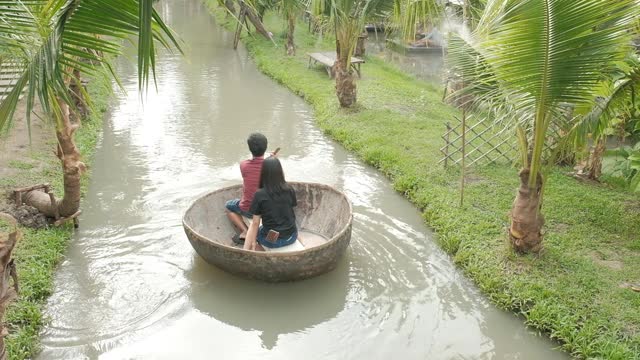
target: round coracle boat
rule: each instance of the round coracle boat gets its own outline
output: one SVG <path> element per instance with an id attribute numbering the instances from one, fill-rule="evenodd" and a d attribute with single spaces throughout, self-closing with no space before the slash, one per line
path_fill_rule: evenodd
<path id="1" fill-rule="evenodd" d="M 240 198 L 242 190 L 242 184 L 220 189 L 205 195 L 195 201 L 188 209 L 183 218 L 183 226 L 190 242 L 198 254 L 208 262 L 228 272 L 250 278 L 273 282 L 290 281 L 313 277 L 332 270 L 346 250 L 350 242 L 352 223 L 352 206 L 346 196 L 341 192 L 329 186 L 320 184 L 292 182 L 288 184 L 296 191 L 297 205 L 294 209 L 298 231 L 298 241 L 292 245 L 268 251 L 255 251 L 245 250 L 233 243 L 232 238 L 236 232 L 225 213 L 225 202 L 231 199 Z"/>

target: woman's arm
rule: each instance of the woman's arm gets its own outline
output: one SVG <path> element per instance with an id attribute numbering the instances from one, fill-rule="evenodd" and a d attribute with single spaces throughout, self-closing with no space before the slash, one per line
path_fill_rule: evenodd
<path id="1" fill-rule="evenodd" d="M 243 248 L 243 249 L 248 250 L 256 250 L 256 240 L 258 231 L 261 221 L 261 215 L 253 215 L 252 222 L 248 230 Z"/>

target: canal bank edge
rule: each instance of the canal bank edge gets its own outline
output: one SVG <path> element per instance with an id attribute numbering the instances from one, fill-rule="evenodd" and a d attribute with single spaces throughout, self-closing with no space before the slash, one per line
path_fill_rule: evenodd
<path id="1" fill-rule="evenodd" d="M 640 296 L 623 286 L 630 281 L 640 281 L 640 223 L 638 219 L 640 196 L 618 189 L 582 183 L 564 175 L 565 169 L 558 169 L 550 174 L 543 212 L 547 221 L 544 253 L 540 256 L 515 256 L 506 243 L 506 231 L 509 221 L 508 214 L 518 182 L 516 169 L 498 166 L 474 169 L 467 177 L 465 206 L 459 207 L 459 170 L 445 170 L 437 164 L 441 132 L 457 111 L 441 102 L 442 89 L 415 79 L 378 59 L 369 57 L 363 68 L 363 78 L 358 83 L 359 106 L 352 111 L 339 109 L 332 82 L 322 70 L 307 69 L 306 53 L 319 46 L 331 49 L 330 39 L 319 40 L 308 34 L 306 24 L 298 24 L 296 31 L 297 56 L 289 59 L 284 54 L 283 22 L 273 14 L 267 14 L 264 19 L 268 29 L 275 33 L 276 46 L 258 35 L 244 36 L 243 42 L 260 70 L 302 97 L 313 107 L 317 123 L 326 133 L 391 179 L 395 188 L 420 209 L 426 221 L 437 233 L 439 244 L 493 303 L 524 318 L 527 325 L 539 330 L 558 341 L 563 350 L 578 358 L 640 359 Z M 219 23 L 231 31 L 235 28 L 234 20 L 213 0 L 203 0 Z"/>
<path id="2" fill-rule="evenodd" d="M 56 267 L 61 260 L 74 231 L 72 224 L 59 227 L 51 227 L 37 230 L 22 227 L 23 239 L 18 243 L 14 252 L 20 287 L 20 292 L 17 300 L 9 306 L 5 319 L 9 329 L 9 334 L 6 339 L 9 359 L 31 359 L 37 354 L 39 347 L 39 333 L 47 320 L 43 314 L 46 301 L 53 291 L 53 279 Z M 32 138 L 33 144 L 30 151 L 19 159 L 9 161 L 10 175 L 0 177 L 0 190 L 3 194 L 17 186 L 24 186 L 47 182 L 51 184 L 56 195 L 62 195 L 62 169 L 59 161 L 54 152 L 56 142 L 54 130 L 46 125 L 44 130 Z M 88 90 L 91 95 L 93 112 L 83 121 L 81 127 L 76 134 L 76 144 L 88 169 L 81 181 L 83 198 L 86 191 L 91 173 L 91 165 L 97 142 L 102 131 L 103 119 L 112 93 L 110 81 L 106 78 L 94 78 L 89 81 Z M 31 123 L 42 122 L 33 115 Z M 25 126 L 25 123 L 16 123 L 13 130 L 18 126 Z"/>

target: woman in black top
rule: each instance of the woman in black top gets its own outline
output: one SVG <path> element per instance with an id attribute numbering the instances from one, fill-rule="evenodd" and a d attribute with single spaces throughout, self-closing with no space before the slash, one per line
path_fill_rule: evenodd
<path id="1" fill-rule="evenodd" d="M 286 183 L 280 161 L 275 157 L 270 157 L 264 160 L 261 172 L 259 189 L 255 194 L 249 212 L 253 214 L 253 218 L 247 234 L 244 249 L 263 251 L 262 247 L 275 248 L 286 246 L 294 243 L 297 238 L 296 220 L 293 208 L 297 205 L 297 201 L 294 190 Z"/>

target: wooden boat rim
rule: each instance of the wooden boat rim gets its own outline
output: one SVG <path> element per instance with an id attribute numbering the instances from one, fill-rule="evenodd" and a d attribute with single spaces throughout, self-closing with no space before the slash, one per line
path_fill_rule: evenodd
<path id="1" fill-rule="evenodd" d="M 229 251 L 262 257 L 287 257 L 297 255 L 303 255 L 309 253 L 314 252 L 329 246 L 340 239 L 342 235 L 349 231 L 353 220 L 353 212 L 352 205 L 345 193 L 338 190 L 331 186 L 325 184 L 309 182 L 288 182 L 289 184 L 298 185 L 309 185 L 326 189 L 336 192 L 344 198 L 348 204 L 349 218 L 344 227 L 337 232 L 333 237 L 323 244 L 302 250 L 281 252 L 253 251 L 226 245 L 222 243 L 212 240 L 195 231 L 186 221 L 186 216 L 191 210 L 200 200 L 216 193 L 221 192 L 233 187 L 243 186 L 239 184 L 223 187 L 200 196 L 187 208 L 182 218 L 182 222 L 183 226 L 200 239 L 205 240 L 214 246 L 222 248 Z"/>

